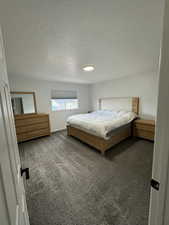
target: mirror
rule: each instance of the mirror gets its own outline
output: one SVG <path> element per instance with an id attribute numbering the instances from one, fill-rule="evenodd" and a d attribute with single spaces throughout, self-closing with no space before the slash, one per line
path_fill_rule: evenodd
<path id="1" fill-rule="evenodd" d="M 36 104 L 35 93 L 34 92 L 11 92 L 11 98 L 13 111 L 14 115 L 32 114 L 38 113 L 37 112 L 36 108 Z"/>

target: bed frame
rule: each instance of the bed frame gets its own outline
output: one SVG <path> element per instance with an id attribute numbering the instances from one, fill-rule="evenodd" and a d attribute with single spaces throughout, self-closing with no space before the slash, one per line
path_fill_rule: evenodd
<path id="1" fill-rule="evenodd" d="M 107 140 L 104 139 L 91 134 L 79 129 L 69 125 L 67 127 L 67 135 L 75 137 L 95 148 L 101 152 L 103 154 L 110 148 L 123 140 L 131 136 L 131 132 L 132 132 L 131 126 L 124 127 L 123 129 L 120 129 L 120 131 L 109 139 Z M 123 97 L 125 98 L 119 97 L 114 97 L 112 98 L 103 98 L 99 99 L 99 109 L 112 109 L 115 107 L 121 109 L 127 110 L 131 110 L 137 114 L 139 113 L 139 97 Z"/>

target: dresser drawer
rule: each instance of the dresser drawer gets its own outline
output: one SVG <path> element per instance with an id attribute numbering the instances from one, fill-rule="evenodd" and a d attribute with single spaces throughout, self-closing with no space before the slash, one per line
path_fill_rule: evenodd
<path id="1" fill-rule="evenodd" d="M 154 132 L 141 129 L 138 129 L 134 128 L 134 136 L 144 138 L 150 140 L 152 140 L 153 142 L 154 138 Z"/>
<path id="2" fill-rule="evenodd" d="M 24 141 L 32 139 L 39 137 L 50 135 L 50 131 L 49 128 L 47 129 L 42 129 L 28 132 L 20 134 L 17 134 L 18 143 L 19 142 Z"/>
<path id="3" fill-rule="evenodd" d="M 26 115 L 19 115 L 15 116 L 15 123 L 16 131 L 18 142 L 20 142 L 28 140 L 39 137 L 50 135 L 50 131 L 49 116 L 48 114 L 28 114 Z"/>
<path id="4" fill-rule="evenodd" d="M 149 131 L 154 132 L 155 131 L 155 127 L 153 125 L 149 125 L 136 123 L 134 124 L 134 128 L 141 130 Z"/>
<path id="5" fill-rule="evenodd" d="M 152 141 L 154 140 L 155 132 L 155 121 L 153 120 L 140 119 L 136 119 L 133 123 L 133 135 L 137 137 L 144 138 Z"/>
<path id="6" fill-rule="evenodd" d="M 19 127 L 24 126 L 33 125 L 41 123 L 48 122 L 49 118 L 48 120 L 48 116 L 39 116 L 41 117 L 36 117 L 21 119 L 17 119 L 15 120 L 16 128 Z"/>
<path id="7" fill-rule="evenodd" d="M 46 129 L 44 128 L 49 129 L 49 123 L 47 122 L 41 122 L 43 123 L 31 124 L 33 125 L 22 126 L 16 127 L 16 133 L 19 134 L 33 131 L 37 130 Z"/>

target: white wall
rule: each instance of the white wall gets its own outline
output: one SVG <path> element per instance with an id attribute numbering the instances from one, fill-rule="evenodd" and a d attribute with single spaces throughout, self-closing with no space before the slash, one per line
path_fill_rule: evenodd
<path id="1" fill-rule="evenodd" d="M 141 74 L 136 76 L 130 76 L 122 78 L 104 82 L 94 84 L 91 86 L 92 106 L 93 110 L 99 109 L 98 108 L 98 99 L 102 97 L 123 97 L 127 96 L 140 97 L 140 115 L 145 118 L 151 118 L 156 116 L 157 105 L 158 85 L 158 75 L 155 73 L 150 73 L 148 74 Z"/>
<path id="2" fill-rule="evenodd" d="M 21 77 L 9 75 L 9 82 L 11 90 L 12 91 L 34 91 L 36 95 L 37 111 L 40 113 L 49 113 L 50 117 L 51 127 L 51 131 L 55 131 L 57 130 L 66 128 L 66 120 L 69 115 L 77 113 L 82 113 L 86 112 L 91 109 L 90 108 L 89 97 L 89 85 L 82 84 L 78 84 L 59 82 L 52 82 L 40 80 L 29 79 Z M 53 112 L 51 110 L 50 99 L 51 95 L 51 91 L 52 89 L 61 90 L 76 90 L 78 94 L 78 97 L 80 102 L 80 106 L 78 110 L 67 111 Z"/>

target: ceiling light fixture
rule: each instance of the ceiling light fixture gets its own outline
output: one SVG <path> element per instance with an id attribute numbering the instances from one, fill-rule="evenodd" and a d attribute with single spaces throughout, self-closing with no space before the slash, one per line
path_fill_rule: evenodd
<path id="1" fill-rule="evenodd" d="M 83 69 L 84 71 L 89 72 L 94 71 L 94 69 L 95 69 L 93 65 L 86 65 L 88 66 L 84 66 Z"/>

